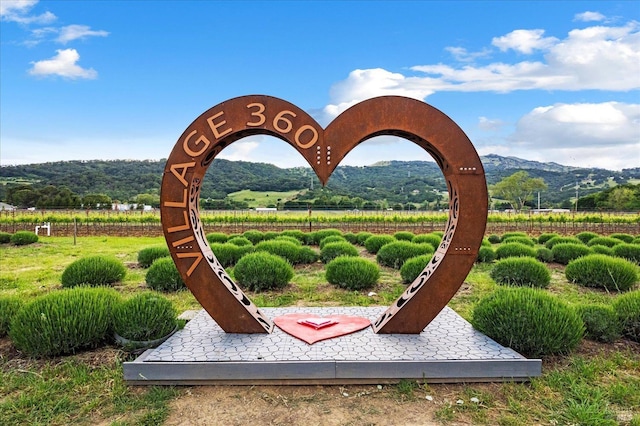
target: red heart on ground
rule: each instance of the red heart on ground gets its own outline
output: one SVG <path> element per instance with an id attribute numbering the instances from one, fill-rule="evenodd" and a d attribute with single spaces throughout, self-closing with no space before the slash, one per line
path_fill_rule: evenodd
<path id="1" fill-rule="evenodd" d="M 319 341 L 325 340 L 353 333 L 362 330 L 371 325 L 370 320 L 366 318 L 346 315 L 331 315 L 320 317 L 323 319 L 332 320 L 337 323 L 317 329 L 311 326 L 299 323 L 299 321 L 311 318 L 318 319 L 318 317 L 309 314 L 299 313 L 278 316 L 273 320 L 276 325 L 285 332 L 290 335 L 304 341 L 309 344 L 313 344 Z"/>

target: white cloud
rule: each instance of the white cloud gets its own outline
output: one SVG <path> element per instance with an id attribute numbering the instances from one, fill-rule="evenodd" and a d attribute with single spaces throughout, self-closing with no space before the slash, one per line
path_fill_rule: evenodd
<path id="1" fill-rule="evenodd" d="M 91 30 L 89 26 L 83 25 L 70 25 L 61 28 L 59 32 L 59 37 L 55 40 L 63 44 L 64 44 L 77 39 L 81 39 L 92 36 L 96 36 L 105 37 L 109 35 L 108 31 L 100 30 Z"/>
<path id="2" fill-rule="evenodd" d="M 54 14 L 48 11 L 40 15 L 28 15 L 29 12 L 38 1 L 39 0 L 2 0 L 0 3 L 0 17 L 2 20 L 24 24 L 46 24 L 54 21 L 58 18 Z"/>
<path id="3" fill-rule="evenodd" d="M 481 130 L 488 131 L 495 131 L 500 129 L 506 125 L 502 120 L 496 119 L 490 119 L 486 117 L 480 116 L 478 126 Z"/>
<path id="4" fill-rule="evenodd" d="M 502 51 L 506 51 L 512 49 L 518 52 L 526 54 L 531 54 L 535 50 L 544 50 L 554 45 L 558 40 L 554 37 L 543 37 L 544 30 L 538 29 L 533 30 L 516 30 L 504 36 L 493 38 L 492 44 L 497 47 Z"/>
<path id="5" fill-rule="evenodd" d="M 585 12 L 574 15 L 574 21 L 590 22 L 597 21 L 601 21 L 605 20 L 605 16 L 598 12 L 587 11 Z"/>
<path id="6" fill-rule="evenodd" d="M 242 140 L 234 143 L 222 151 L 217 157 L 233 161 L 252 161 L 252 153 L 257 149 L 259 145 L 259 141 L 251 140 Z"/>
<path id="7" fill-rule="evenodd" d="M 75 49 L 65 49 L 63 50 L 57 50 L 57 55 L 49 59 L 33 62 L 33 67 L 29 70 L 29 74 L 37 76 L 41 76 L 56 75 L 72 79 L 93 79 L 97 78 L 97 72 L 93 69 L 87 69 L 80 67 L 77 63 L 81 57 Z"/>
<path id="8" fill-rule="evenodd" d="M 462 62 L 472 62 L 480 58 L 486 57 L 492 52 L 486 48 L 478 52 L 468 52 L 466 48 L 460 47 L 446 47 L 445 50 L 449 52 L 453 56 L 455 60 Z"/>

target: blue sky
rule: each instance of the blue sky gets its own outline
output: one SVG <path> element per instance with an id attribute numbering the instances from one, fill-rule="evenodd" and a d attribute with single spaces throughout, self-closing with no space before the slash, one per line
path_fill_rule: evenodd
<path id="1" fill-rule="evenodd" d="M 403 95 L 423 100 L 447 114 L 467 133 L 481 156 L 489 153 L 577 166 L 619 169 L 640 166 L 640 1 L 538 1 L 322 2 L 92 1 L 0 1 L 0 165 L 66 160 L 166 158 L 184 129 L 207 109 L 225 100 L 241 95 L 264 94 L 283 98 L 310 112 L 323 126 L 354 103 L 379 95 Z M 273 163 L 283 168 L 307 164 L 287 143 L 268 137 L 256 137 L 236 142 L 221 152 L 219 158 Z M 383 136 L 361 144 L 346 157 L 342 164 L 365 165 L 382 160 L 430 159 L 407 140 Z"/>

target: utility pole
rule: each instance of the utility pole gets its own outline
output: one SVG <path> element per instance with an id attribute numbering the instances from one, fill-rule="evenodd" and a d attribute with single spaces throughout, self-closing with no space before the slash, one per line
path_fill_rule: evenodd
<path id="1" fill-rule="evenodd" d="M 575 210 L 576 214 L 578 210 L 578 197 L 579 185 L 577 181 L 576 183 L 576 193 Z"/>

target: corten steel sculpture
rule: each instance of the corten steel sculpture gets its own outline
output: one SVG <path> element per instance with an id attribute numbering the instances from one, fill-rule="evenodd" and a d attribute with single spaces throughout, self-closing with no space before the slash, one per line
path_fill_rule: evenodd
<path id="1" fill-rule="evenodd" d="M 375 333 L 420 333 L 437 315 L 455 294 L 473 265 L 485 231 L 488 199 L 484 170 L 479 157 L 467 136 L 449 117 L 426 103 L 413 99 L 395 96 L 378 97 L 358 103 L 341 114 L 324 129 L 308 114 L 289 102 L 269 96 L 253 95 L 231 99 L 213 107 L 198 117 L 179 138 L 166 163 L 161 187 L 161 217 L 163 229 L 172 257 L 187 286 L 205 309 L 226 333 L 270 333 L 274 323 L 258 309 L 226 273 L 209 246 L 199 215 L 198 205 L 200 188 L 206 171 L 215 157 L 227 146 L 244 137 L 260 134 L 270 135 L 286 141 L 306 159 L 324 185 L 344 156 L 360 143 L 375 136 L 388 135 L 402 137 L 419 145 L 435 159 L 446 179 L 449 195 L 449 219 L 440 245 L 424 270 L 396 301 L 373 323 Z"/>

